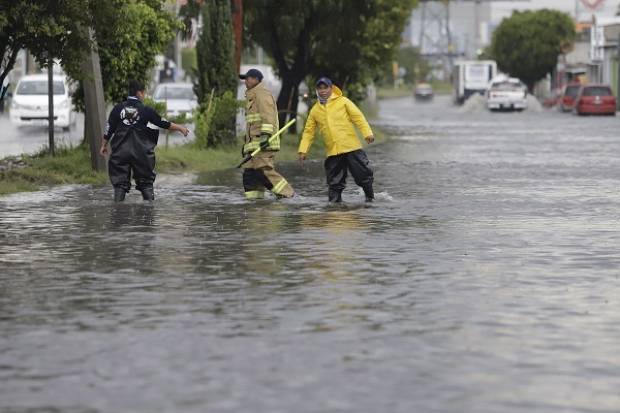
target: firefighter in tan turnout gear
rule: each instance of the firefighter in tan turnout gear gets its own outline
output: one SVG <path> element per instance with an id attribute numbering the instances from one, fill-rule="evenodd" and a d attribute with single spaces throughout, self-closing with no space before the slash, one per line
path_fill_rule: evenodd
<path id="1" fill-rule="evenodd" d="M 274 168 L 274 155 L 280 148 L 280 137 L 275 138 L 272 142 L 268 142 L 269 138 L 278 130 L 278 118 L 276 102 L 272 94 L 262 83 L 263 75 L 258 69 L 251 69 L 246 73 L 238 76 L 245 81 L 246 89 L 246 134 L 245 143 L 242 154 L 246 155 L 260 147 L 261 151 L 244 165 L 243 180 L 245 195 L 247 199 L 262 199 L 266 188 L 279 198 L 286 198 L 294 196 L 294 191 L 290 184 Z"/>

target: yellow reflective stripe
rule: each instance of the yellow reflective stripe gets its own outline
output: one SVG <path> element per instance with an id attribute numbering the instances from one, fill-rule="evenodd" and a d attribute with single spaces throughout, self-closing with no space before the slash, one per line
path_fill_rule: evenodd
<path id="1" fill-rule="evenodd" d="M 246 115 L 246 122 L 249 123 L 259 122 L 263 119 L 262 118 L 260 114 L 250 114 Z"/>
<path id="2" fill-rule="evenodd" d="M 275 194 L 280 194 L 288 184 L 289 183 L 285 180 L 287 179 L 283 179 L 275 185 L 274 186 L 271 191 Z"/>
<path id="3" fill-rule="evenodd" d="M 245 194 L 246 199 L 263 199 L 264 197 L 264 191 L 246 191 Z"/>
<path id="4" fill-rule="evenodd" d="M 274 132 L 274 127 L 272 124 L 264 123 L 265 124 L 261 124 L 260 131 L 263 133 L 273 134 Z"/>
<path id="5" fill-rule="evenodd" d="M 269 149 L 272 150 L 279 150 L 280 148 L 280 137 L 277 137 L 271 141 L 269 145 Z"/>
<path id="6" fill-rule="evenodd" d="M 255 150 L 260 146 L 259 142 L 253 141 L 244 145 L 243 149 L 244 153 L 251 152 Z"/>

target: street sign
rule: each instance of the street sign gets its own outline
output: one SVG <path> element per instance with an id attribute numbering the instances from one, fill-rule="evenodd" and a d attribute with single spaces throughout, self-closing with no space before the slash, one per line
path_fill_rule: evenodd
<path id="1" fill-rule="evenodd" d="M 591 10 L 595 10 L 599 8 L 604 2 L 604 0 L 581 0 L 581 3 L 587 8 Z"/>

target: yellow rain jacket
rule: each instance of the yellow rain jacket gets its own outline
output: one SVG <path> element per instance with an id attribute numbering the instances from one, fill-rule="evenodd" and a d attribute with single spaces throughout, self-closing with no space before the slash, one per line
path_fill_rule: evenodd
<path id="1" fill-rule="evenodd" d="M 298 152 L 303 154 L 307 153 L 314 139 L 317 125 L 325 143 L 327 156 L 332 156 L 354 151 L 363 148 L 352 125 L 356 126 L 364 137 L 374 135 L 362 112 L 354 103 L 344 96 L 339 88 L 334 85 L 330 97 L 324 106 L 318 102 L 312 107 L 307 120 L 299 147 Z"/>
<path id="2" fill-rule="evenodd" d="M 246 91 L 246 125 L 247 123 L 245 144 L 243 150 L 244 153 L 249 153 L 258 148 L 262 139 L 266 139 L 279 130 L 278 119 L 277 106 L 274 98 L 270 91 L 261 82 L 251 89 Z M 272 151 L 278 151 L 280 148 L 280 137 L 274 139 L 269 145 L 267 150 Z"/>

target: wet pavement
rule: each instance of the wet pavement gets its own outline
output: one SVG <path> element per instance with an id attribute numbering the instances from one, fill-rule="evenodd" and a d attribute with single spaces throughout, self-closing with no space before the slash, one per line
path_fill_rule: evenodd
<path id="1" fill-rule="evenodd" d="M 4 157 L 25 154 L 31 154 L 39 152 L 48 147 L 49 137 L 47 125 L 32 125 L 18 126 L 11 123 L 8 113 L 0 113 L 0 159 Z M 76 122 L 67 130 L 60 128 L 55 128 L 54 133 L 55 145 L 60 146 L 77 146 L 82 140 L 84 130 L 82 114 L 76 113 Z"/>
<path id="2" fill-rule="evenodd" d="M 395 136 L 367 149 L 376 171 L 377 202 L 365 206 L 362 193 L 350 183 L 343 207 L 327 206 L 321 160 L 312 160 L 303 171 L 291 163 L 281 169 L 302 196 L 288 201 L 245 202 L 237 170 L 202 175 L 195 183 L 185 176 L 167 176 L 158 181 L 156 203 L 144 205 L 133 192 L 125 205 L 112 205 L 110 188 L 70 186 L 0 198 L 0 411 L 5 412 L 460 412 L 620 412 L 620 279 L 619 274 L 620 162 L 617 118 L 582 118 L 553 111 L 490 114 L 478 107 L 455 108 L 442 97 L 429 104 L 416 104 L 410 99 L 383 101 L 378 122 Z"/>

